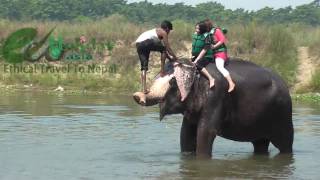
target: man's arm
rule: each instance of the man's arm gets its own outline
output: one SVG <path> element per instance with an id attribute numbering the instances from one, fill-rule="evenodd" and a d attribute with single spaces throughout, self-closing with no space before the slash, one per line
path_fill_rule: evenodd
<path id="1" fill-rule="evenodd" d="M 162 39 L 167 51 L 169 54 L 170 55 L 172 56 L 173 60 L 177 60 L 177 57 L 171 48 L 170 43 L 169 45 L 168 37 L 167 33 L 163 30 L 160 31 L 161 34 L 160 34 L 162 37 Z"/>
<path id="2" fill-rule="evenodd" d="M 161 56 L 161 68 L 160 75 L 163 76 L 165 75 L 164 71 L 165 59 L 167 58 L 171 61 L 176 61 L 177 59 L 177 57 L 172 50 L 169 43 L 168 39 L 168 35 L 164 30 L 159 28 L 158 30 L 157 28 L 157 33 L 159 37 L 162 37 L 162 40 L 166 49 L 164 53 L 161 54 L 162 58 Z"/>

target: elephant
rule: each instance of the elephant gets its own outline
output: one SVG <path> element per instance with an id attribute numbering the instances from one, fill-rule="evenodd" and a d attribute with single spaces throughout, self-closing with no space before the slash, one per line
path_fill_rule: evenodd
<path id="1" fill-rule="evenodd" d="M 291 99 L 287 85 L 280 76 L 268 69 L 238 58 L 230 58 L 226 67 L 229 71 L 237 87 L 230 93 L 227 92 L 228 84 L 226 80 L 217 69 L 215 64 L 211 63 L 206 67 L 208 71 L 215 79 L 215 84 L 213 88 L 209 88 L 209 83 L 207 79 L 197 71 L 193 64 L 187 61 L 166 69 L 168 73 L 166 76 L 155 79 L 150 88 L 150 92 L 147 94 L 140 92 L 133 93 L 134 100 L 139 104 L 145 106 L 150 106 L 159 104 L 160 110 L 160 122 L 166 115 L 175 114 L 182 114 L 183 118 L 180 135 L 180 144 L 181 152 L 185 152 L 194 154 L 198 157 L 210 158 L 212 155 L 212 148 L 215 137 L 219 136 L 230 140 L 244 142 L 252 142 L 254 149 L 254 153 L 268 153 L 268 149 L 270 142 L 282 153 L 292 153 L 292 148 L 294 136 L 294 130 L 292 120 L 292 104 Z"/>

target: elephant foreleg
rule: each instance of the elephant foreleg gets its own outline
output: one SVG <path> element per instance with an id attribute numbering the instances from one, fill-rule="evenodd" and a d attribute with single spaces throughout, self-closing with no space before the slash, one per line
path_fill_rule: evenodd
<path id="1" fill-rule="evenodd" d="M 197 126 L 194 124 L 190 124 L 192 123 L 188 122 L 186 118 L 184 118 L 181 129 L 180 138 L 181 153 L 182 152 L 195 153 L 196 151 L 196 142 L 197 130 Z"/>
<path id="2" fill-rule="evenodd" d="M 197 143 L 196 156 L 202 158 L 210 158 L 212 154 L 212 150 L 213 142 L 216 136 L 216 132 L 208 129 L 207 125 L 206 125 L 202 123 L 198 125 L 197 136 Z"/>
<path id="3" fill-rule="evenodd" d="M 219 122 L 221 118 L 222 104 L 221 102 L 215 101 L 214 104 L 208 104 L 205 106 L 209 107 L 213 107 L 210 110 L 206 109 L 205 110 L 201 116 L 202 117 L 199 122 L 198 124 L 197 131 L 197 146 L 196 153 L 197 157 L 201 157 L 208 158 L 212 156 L 212 148 L 215 137 L 217 136 L 219 127 L 220 127 Z"/>
<path id="4" fill-rule="evenodd" d="M 268 153 L 268 149 L 270 141 L 271 140 L 265 139 L 260 139 L 252 142 L 254 147 L 254 153 L 260 154 L 260 153 L 264 154 L 262 153 Z"/>

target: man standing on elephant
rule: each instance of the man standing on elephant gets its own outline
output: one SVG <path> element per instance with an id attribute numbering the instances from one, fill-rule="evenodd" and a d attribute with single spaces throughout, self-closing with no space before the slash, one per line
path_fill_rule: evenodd
<path id="1" fill-rule="evenodd" d="M 161 27 L 152 29 L 145 32 L 140 35 L 135 42 L 141 65 L 141 76 L 142 90 L 144 93 L 148 93 L 148 91 L 146 87 L 146 75 L 148 70 L 148 66 L 149 56 L 151 51 L 157 51 L 161 53 L 161 70 L 160 75 L 164 77 L 164 66 L 165 60 L 167 57 L 171 60 L 177 60 L 177 56 L 175 54 L 172 50 L 169 43 L 168 38 L 169 32 L 173 29 L 172 27 L 172 23 L 169 21 L 165 20 L 161 23 Z"/>

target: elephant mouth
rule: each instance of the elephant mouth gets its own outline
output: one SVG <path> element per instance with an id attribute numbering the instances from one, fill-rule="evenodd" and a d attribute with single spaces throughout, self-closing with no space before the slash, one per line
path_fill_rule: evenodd
<path id="1" fill-rule="evenodd" d="M 160 121 L 162 121 L 166 114 L 165 110 L 165 106 L 164 103 L 160 103 L 159 105 L 160 109 Z"/>

